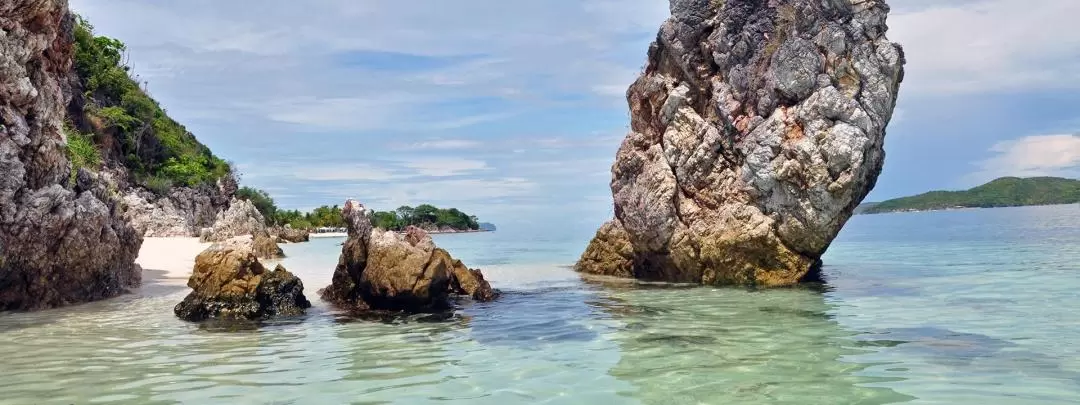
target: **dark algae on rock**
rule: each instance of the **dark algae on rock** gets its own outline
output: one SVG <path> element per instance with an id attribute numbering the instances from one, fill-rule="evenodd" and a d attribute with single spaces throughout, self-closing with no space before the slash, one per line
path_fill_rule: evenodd
<path id="1" fill-rule="evenodd" d="M 68 152 L 72 138 L 63 129 L 66 105 L 71 96 L 74 19 L 63 0 L 7 0 L 0 3 L 0 125 L 0 311 L 48 308 L 112 297 L 140 284 L 141 273 L 134 261 L 142 242 L 141 236 L 121 217 L 117 194 L 106 186 L 99 176 L 86 168 L 73 169 Z"/>
<path id="2" fill-rule="evenodd" d="M 404 234 L 373 227 L 372 212 L 356 201 L 350 200 L 345 203 L 342 213 L 347 225 L 348 237 L 343 246 L 341 255 L 330 286 L 320 292 L 323 299 L 345 309 L 355 312 L 377 311 L 430 312 L 445 310 L 451 307 L 450 296 L 466 296 L 478 301 L 489 301 L 497 296 L 479 270 L 470 269 L 443 249 L 437 248 L 428 232 L 416 227 L 408 227 Z"/>
<path id="3" fill-rule="evenodd" d="M 577 264 L 579 272 L 689 283 L 783 286 L 797 283 L 812 275 L 827 247 L 874 185 L 884 163 L 884 138 L 903 76 L 904 55 L 900 47 L 886 39 L 888 7 L 883 0 L 671 0 L 671 16 L 648 51 L 646 68 L 627 93 L 632 128 L 618 150 L 612 172 L 615 219 L 602 227 Z"/>

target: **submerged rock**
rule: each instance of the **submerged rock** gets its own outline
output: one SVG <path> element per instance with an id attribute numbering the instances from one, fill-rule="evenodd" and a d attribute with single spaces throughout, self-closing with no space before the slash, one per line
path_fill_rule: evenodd
<path id="1" fill-rule="evenodd" d="M 301 316 L 311 305 L 304 295 L 302 282 L 279 264 L 273 271 L 267 271 L 256 257 L 251 240 L 245 237 L 239 237 L 214 244 L 197 256 L 193 272 L 187 284 L 193 291 L 173 309 L 177 317 L 190 321 L 200 321 L 212 318 L 257 320 L 280 316 Z"/>
<path id="2" fill-rule="evenodd" d="M 437 248 L 427 231 L 411 226 L 402 234 L 371 227 L 371 212 L 356 201 L 350 200 L 345 203 L 343 214 L 348 225 L 349 236 L 344 244 L 331 286 L 321 291 L 322 298 L 342 307 L 358 311 L 381 310 L 416 312 L 429 312 L 450 308 L 450 295 L 465 295 L 479 301 L 493 300 L 496 294 L 485 280 L 479 270 L 472 270 L 450 256 L 445 250 Z"/>
<path id="3" fill-rule="evenodd" d="M 885 38 L 888 7 L 883 0 L 850 1 L 786 0 L 671 0 L 671 15 L 649 49 L 646 69 L 628 91 L 632 130 L 621 145 L 611 171 L 616 220 L 602 228 L 576 266 L 582 272 L 659 280 L 713 284 L 791 285 L 812 276 L 822 254 L 875 183 L 884 162 L 883 141 L 903 76 L 904 55 L 900 47 Z"/>
<path id="4" fill-rule="evenodd" d="M 7 0 L 0 3 L 0 311 L 40 309 L 109 298 L 140 284 L 141 271 L 134 262 L 143 239 L 121 217 L 117 195 L 106 187 L 97 175 L 82 168 L 73 176 L 67 153 L 67 137 L 61 129 L 72 81 L 73 18 L 63 0 Z"/>
<path id="5" fill-rule="evenodd" d="M 241 199 L 233 199 L 228 209 L 219 214 L 212 227 L 202 229 L 199 236 L 201 242 L 218 242 L 242 235 L 255 235 L 266 230 L 265 220 L 263 216 L 250 201 Z"/>

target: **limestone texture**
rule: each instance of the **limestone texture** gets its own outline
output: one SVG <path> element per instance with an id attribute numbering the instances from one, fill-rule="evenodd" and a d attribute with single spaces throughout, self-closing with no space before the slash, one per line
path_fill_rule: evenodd
<path id="1" fill-rule="evenodd" d="M 283 251 L 277 243 L 275 238 L 273 238 L 267 230 L 256 231 L 252 236 L 253 250 L 256 256 L 261 259 L 280 259 L 286 257 Z"/>
<path id="2" fill-rule="evenodd" d="M 167 195 L 159 195 L 140 187 L 128 187 L 123 194 L 124 210 L 123 216 L 139 233 L 147 237 L 199 237 L 201 229 L 213 227 L 219 217 L 228 209 L 235 186 L 229 187 L 235 181 L 227 175 L 215 185 L 207 185 L 196 187 L 174 187 L 169 190 Z M 126 177 L 125 173 L 115 177 Z"/>
<path id="3" fill-rule="evenodd" d="M 308 230 L 298 229 L 293 229 L 287 224 L 283 227 L 276 227 L 271 230 L 271 234 L 274 235 L 279 243 L 301 243 L 310 241 L 310 233 Z"/>
<path id="4" fill-rule="evenodd" d="M 247 200 L 233 198 L 228 209 L 218 214 L 212 227 L 202 229 L 199 236 L 201 242 L 218 242 L 244 235 L 252 235 L 266 231 L 265 219 L 253 204 Z"/>
<path id="5" fill-rule="evenodd" d="M 496 298 L 497 292 L 492 289 L 479 270 L 470 269 L 459 261 L 454 259 L 444 250 L 437 247 L 427 232 L 417 227 L 408 227 L 404 234 L 371 227 L 371 211 L 356 201 L 350 200 L 344 204 L 343 214 L 346 220 L 349 235 L 343 246 L 341 256 L 330 286 L 320 292 L 324 300 L 353 311 L 385 311 L 432 312 L 452 308 L 450 298 L 456 295 L 467 296 L 478 301 L 488 301 Z"/>
<path id="6" fill-rule="evenodd" d="M 786 286 L 816 277 L 822 255 L 856 207 L 872 189 L 884 163 L 883 142 L 903 77 L 905 60 L 902 48 L 886 39 L 888 6 L 883 0 L 671 0 L 671 14 L 648 51 L 646 68 L 627 91 L 632 129 L 619 148 L 611 171 L 615 219 L 602 227 L 576 266 L 581 272 L 656 280 L 722 285 Z"/>
<path id="7" fill-rule="evenodd" d="M 72 83 L 73 19 L 65 0 L 0 0 L 0 310 L 28 310 L 55 307 L 113 297 L 140 284 L 141 271 L 134 262 L 142 242 L 141 236 L 121 217 L 117 193 L 107 188 L 97 174 L 81 169 L 73 177 L 66 152 L 67 142 L 62 125 Z"/>
<path id="8" fill-rule="evenodd" d="M 251 239 L 246 237 L 236 237 L 211 246 L 197 256 L 192 275 L 187 284 L 193 291 L 174 307 L 176 317 L 189 321 L 201 321 L 210 319 L 258 320 L 281 316 L 301 316 L 311 305 L 303 293 L 302 281 L 279 265 L 272 271 L 267 271 L 256 257 Z"/>

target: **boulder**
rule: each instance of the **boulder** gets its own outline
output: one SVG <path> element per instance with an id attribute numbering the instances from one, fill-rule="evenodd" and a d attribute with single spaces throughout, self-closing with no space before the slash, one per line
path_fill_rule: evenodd
<path id="1" fill-rule="evenodd" d="M 200 230 L 200 242 L 218 242 L 242 235 L 253 235 L 266 230 L 265 220 L 262 215 L 250 201 L 234 198 L 228 209 L 218 215 L 212 227 Z"/>
<path id="2" fill-rule="evenodd" d="M 259 231 L 252 235 L 253 249 L 256 256 L 261 259 L 280 259 L 286 257 L 283 251 L 272 236 L 265 230 Z"/>
<path id="3" fill-rule="evenodd" d="M 173 309 L 176 316 L 187 321 L 200 321 L 213 318 L 226 319 L 258 320 L 279 316 L 301 316 L 311 305 L 304 295 L 302 282 L 279 264 L 273 271 L 267 271 L 256 257 L 251 239 L 243 236 L 213 244 L 197 256 L 192 275 L 187 284 L 193 291 Z"/>
<path id="4" fill-rule="evenodd" d="M 905 61 L 902 48 L 886 39 L 888 6 L 883 0 L 847 1 L 791 0 L 671 0 L 671 15 L 650 47 L 644 71 L 627 92 L 632 129 L 617 152 L 611 181 L 616 219 L 600 230 L 576 266 L 581 272 L 690 283 L 786 286 L 814 277 L 823 253 L 875 183 L 884 162 L 883 139 L 894 109 Z"/>
<path id="5" fill-rule="evenodd" d="M 134 263 L 143 239 L 121 216 L 118 195 L 103 184 L 98 175 L 83 168 L 74 173 L 67 154 L 67 136 L 61 128 L 71 93 L 74 20 L 64 0 L 7 0 L 0 3 L 0 158 L 0 310 L 29 310 L 55 307 L 113 297 L 141 284 L 141 269 Z"/>
<path id="6" fill-rule="evenodd" d="M 310 232 L 307 230 L 297 229 L 293 229 L 286 224 L 284 227 L 276 228 L 273 231 L 279 243 L 295 243 L 310 242 Z"/>
<path id="7" fill-rule="evenodd" d="M 343 210 L 349 233 L 330 286 L 321 291 L 323 299 L 345 308 L 357 311 L 376 310 L 418 312 L 430 312 L 451 308 L 450 296 L 455 295 L 468 296 L 478 301 L 492 300 L 498 295 L 484 279 L 479 270 L 471 270 L 459 261 L 453 259 L 445 250 L 437 248 L 429 234 L 420 228 L 410 226 L 402 233 L 373 228 L 371 224 L 371 212 L 355 200 L 347 200 Z"/>

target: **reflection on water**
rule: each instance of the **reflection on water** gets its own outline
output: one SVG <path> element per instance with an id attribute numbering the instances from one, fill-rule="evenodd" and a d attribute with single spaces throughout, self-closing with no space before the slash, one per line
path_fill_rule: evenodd
<path id="1" fill-rule="evenodd" d="M 1080 404 L 1080 321 L 1077 268 L 1080 259 L 1080 209 L 1042 208 L 855 217 L 826 257 L 826 286 L 760 291 L 637 283 L 580 277 L 565 268 L 591 234 L 541 240 L 520 232 L 441 236 L 439 241 L 467 263 L 481 267 L 504 296 L 494 303 L 462 303 L 460 310 L 446 314 L 355 319 L 334 311 L 318 300 L 306 316 L 263 323 L 184 323 L 172 317 L 172 308 L 187 292 L 185 287 L 151 281 L 138 293 L 103 302 L 52 311 L 0 314 L 0 404 L 205 404 L 417 404 L 440 403 L 483 404 L 543 403 L 548 404 Z M 337 240 L 316 240 L 308 244 L 286 245 L 286 267 L 304 279 L 309 295 L 327 283 L 337 258 Z"/>
<path id="2" fill-rule="evenodd" d="M 820 292 L 804 289 L 757 292 L 734 289 L 626 289 L 613 291 L 592 303 L 627 325 L 608 336 L 620 345 L 621 360 L 609 373 L 633 384 L 635 388 L 622 393 L 648 404 L 688 403 L 791 404 L 821 403 L 826 404 L 884 404 L 908 401 L 914 398 L 874 385 L 888 379 L 857 375 L 869 365 L 844 362 L 843 357 L 860 352 L 851 338 L 853 333 L 844 331 L 828 314 L 829 308 Z"/>

